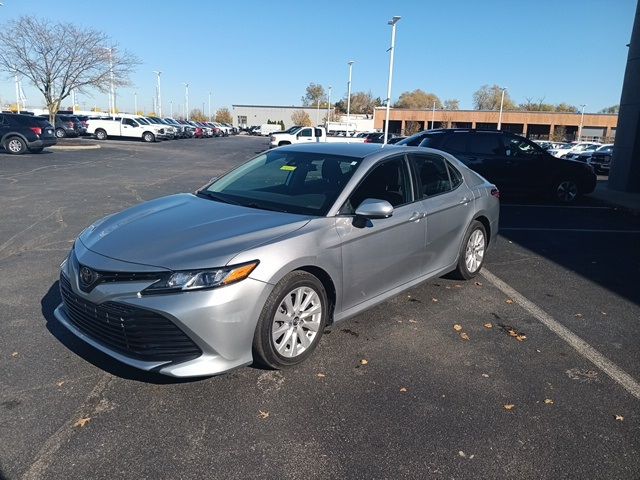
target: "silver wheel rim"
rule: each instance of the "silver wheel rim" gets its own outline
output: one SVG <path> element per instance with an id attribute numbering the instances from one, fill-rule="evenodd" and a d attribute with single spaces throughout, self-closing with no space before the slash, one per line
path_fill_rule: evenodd
<path id="1" fill-rule="evenodd" d="M 145 141 L 150 142 L 151 142 L 152 138 L 151 134 L 146 134 L 145 137 Z"/>
<path id="2" fill-rule="evenodd" d="M 564 202 L 569 202 L 573 201 L 576 197 L 578 193 L 578 189 L 576 184 L 572 181 L 561 181 L 558 186 L 556 192 L 557 197 Z"/>
<path id="3" fill-rule="evenodd" d="M 8 142 L 8 149 L 12 152 L 16 153 L 21 151 L 22 149 L 22 145 L 20 141 L 16 139 L 13 139 Z"/>
<path id="4" fill-rule="evenodd" d="M 283 299 L 278 307 L 272 323 L 271 336 L 272 345 L 281 356 L 288 358 L 294 358 L 304 353 L 315 341 L 321 324 L 322 316 L 322 304 L 318 293 L 310 287 L 298 287 L 287 294 Z"/>
<path id="5" fill-rule="evenodd" d="M 65 132 L 62 130 L 56 130 L 56 136 L 59 138 L 63 138 L 65 136 Z"/>
<path id="6" fill-rule="evenodd" d="M 103 131 L 99 131 L 97 134 L 98 139 L 103 139 L 107 136 L 106 135 Z"/>
<path id="7" fill-rule="evenodd" d="M 478 271 L 482 264 L 485 251 L 485 237 L 483 233 L 480 229 L 475 229 L 471 235 L 467 243 L 465 254 L 465 261 L 466 267 L 469 273 L 474 273 Z"/>

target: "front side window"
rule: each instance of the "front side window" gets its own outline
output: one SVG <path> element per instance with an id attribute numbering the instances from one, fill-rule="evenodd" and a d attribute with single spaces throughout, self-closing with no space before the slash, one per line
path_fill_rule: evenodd
<path id="1" fill-rule="evenodd" d="M 201 196 L 208 196 L 218 201 L 246 206 L 253 208 L 291 213 L 320 216 L 325 215 L 361 162 L 360 158 L 304 152 L 287 152 L 271 151 L 262 154 L 227 174 L 199 192 Z"/>
<path id="2" fill-rule="evenodd" d="M 406 204 L 412 202 L 412 195 L 410 182 L 406 164 L 403 157 L 397 157 L 376 166 L 370 171 L 362 182 L 356 188 L 341 210 L 341 214 L 354 214 L 358 206 L 367 198 L 382 200 L 386 200 L 394 207 Z"/>
<path id="3" fill-rule="evenodd" d="M 521 137 L 504 136 L 505 148 L 505 152 L 507 156 L 525 158 L 532 158 L 540 153 L 541 149 L 531 142 Z"/>
<path id="4" fill-rule="evenodd" d="M 304 128 L 299 134 L 300 137 L 312 137 L 312 129 L 310 128 Z"/>
<path id="5" fill-rule="evenodd" d="M 446 162 L 444 158 L 438 155 L 420 155 L 412 154 L 409 157 L 414 167 L 420 182 L 420 190 L 422 194 L 422 198 L 426 198 L 444 193 L 450 191 L 452 188 Z"/>

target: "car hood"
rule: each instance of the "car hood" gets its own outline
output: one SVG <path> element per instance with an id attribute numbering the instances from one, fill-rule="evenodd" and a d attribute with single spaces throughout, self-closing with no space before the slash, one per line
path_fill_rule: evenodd
<path id="1" fill-rule="evenodd" d="M 174 270 L 186 270 L 224 266 L 238 253 L 292 232 L 304 226 L 311 218 L 306 216 L 260 210 L 241 206 L 232 205 L 198 197 L 191 194 L 177 194 L 144 203 L 100 220 L 85 230 L 80 236 L 80 240 L 86 248 L 96 253 L 119 260 Z"/>

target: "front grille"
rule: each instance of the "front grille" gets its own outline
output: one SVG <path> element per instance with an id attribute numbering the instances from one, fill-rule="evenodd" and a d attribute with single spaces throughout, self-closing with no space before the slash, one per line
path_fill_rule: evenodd
<path id="1" fill-rule="evenodd" d="M 160 361 L 187 360 L 199 356 L 202 352 L 196 344 L 170 320 L 156 312 L 115 302 L 96 304 L 83 299 L 72 290 L 69 279 L 62 273 L 60 279 L 60 291 L 69 318 L 74 326 L 90 337 L 127 356 L 146 361 Z"/>

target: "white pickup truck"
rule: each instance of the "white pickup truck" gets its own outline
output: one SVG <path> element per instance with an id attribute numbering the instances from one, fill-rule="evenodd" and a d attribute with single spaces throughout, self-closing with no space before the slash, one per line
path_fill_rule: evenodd
<path id="1" fill-rule="evenodd" d="M 296 127 L 280 133 L 275 133 L 270 136 L 270 148 L 293 144 L 306 143 L 364 143 L 364 138 L 332 136 L 327 136 L 324 127 Z"/>
<path id="2" fill-rule="evenodd" d="M 162 125 L 158 124 L 154 124 L 141 117 L 122 117 L 118 116 L 114 118 L 88 119 L 87 132 L 95 137 L 99 140 L 104 140 L 110 137 L 123 137 L 138 138 L 146 142 L 155 142 L 157 138 L 165 138 L 167 133 Z"/>

